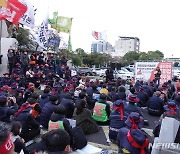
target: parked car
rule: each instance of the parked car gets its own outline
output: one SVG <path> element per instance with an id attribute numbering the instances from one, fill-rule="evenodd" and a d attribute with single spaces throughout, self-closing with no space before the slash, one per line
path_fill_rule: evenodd
<path id="1" fill-rule="evenodd" d="M 96 75 L 96 73 L 91 71 L 93 70 L 92 69 L 88 67 L 78 67 L 77 69 L 77 73 L 83 75 L 88 76 L 92 76 Z"/>
<path id="2" fill-rule="evenodd" d="M 102 67 L 100 68 L 94 68 L 93 67 L 92 72 L 101 77 L 107 76 L 106 75 L 106 73 L 105 73 L 108 68 L 109 67 Z"/>
<path id="3" fill-rule="evenodd" d="M 172 70 L 172 80 L 176 81 L 176 80 L 180 79 L 180 67 L 173 67 Z"/>
<path id="4" fill-rule="evenodd" d="M 128 67 L 123 67 L 120 69 L 124 68 L 128 70 L 130 72 L 136 73 L 135 72 L 135 68 L 133 67 L 126 66 Z"/>
<path id="5" fill-rule="evenodd" d="M 101 70 L 102 72 L 101 68 L 92 68 L 92 72 L 98 76 L 102 75 L 101 74 Z"/>
<path id="6" fill-rule="evenodd" d="M 113 72 L 115 73 L 113 74 L 115 79 L 120 78 L 125 79 L 123 80 L 132 79 L 130 78 L 134 77 L 134 73 L 122 70 L 118 70 Z"/>

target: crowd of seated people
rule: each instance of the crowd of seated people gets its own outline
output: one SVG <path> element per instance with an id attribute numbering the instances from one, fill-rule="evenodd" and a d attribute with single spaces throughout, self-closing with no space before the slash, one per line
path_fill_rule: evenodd
<path id="1" fill-rule="evenodd" d="M 11 66 L 9 59 L 9 73 L 5 74 L 5 77 L 1 78 L 0 99 L 0 149 L 7 151 L 11 151 L 20 152 L 21 150 L 26 154 L 35 151 L 45 151 L 49 153 L 53 153 L 68 152 L 74 149 L 73 128 L 68 120 L 76 120 L 76 126 L 80 128 L 85 135 L 99 132 L 99 126 L 109 126 L 109 137 L 110 141 L 119 147 L 119 153 L 148 153 L 149 136 L 141 129 L 145 123 L 142 108 L 147 107 L 146 111 L 150 116 L 160 116 L 160 124 L 164 117 L 170 117 L 179 119 L 180 93 L 180 87 L 172 85 L 171 81 L 166 82 L 162 85 L 158 85 L 153 81 L 148 82 L 138 81 L 127 88 L 125 80 L 119 79 L 106 80 L 102 81 L 96 80 L 90 80 L 79 75 L 71 77 L 71 71 L 67 65 L 67 61 L 64 56 L 58 60 L 57 55 L 51 55 L 48 57 L 44 57 L 43 53 L 36 55 L 33 53 L 27 63 L 22 61 L 21 56 L 26 57 L 27 51 L 18 54 L 20 59 L 10 50 L 8 58 L 16 58 L 16 64 Z M 41 140 L 32 151 L 28 151 L 25 143 L 32 140 L 40 135 L 41 129 L 48 130 L 41 138 Z M 8 141 L 12 147 L 7 150 L 5 145 Z M 158 136 L 158 130 L 153 132 Z M 12 136 L 10 141 L 9 135 Z M 45 88 L 42 90 L 42 85 Z"/>

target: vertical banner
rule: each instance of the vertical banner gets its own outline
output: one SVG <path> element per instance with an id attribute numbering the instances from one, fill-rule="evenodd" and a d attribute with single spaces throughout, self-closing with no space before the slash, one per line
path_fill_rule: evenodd
<path id="1" fill-rule="evenodd" d="M 36 40 L 39 45 L 40 46 L 44 49 L 47 50 L 48 44 L 48 22 L 44 21 L 43 21 L 41 25 L 39 26 L 38 31 L 38 36 Z"/>
<path id="2" fill-rule="evenodd" d="M 155 77 L 155 70 L 158 66 L 159 67 L 161 71 L 160 82 L 161 85 L 165 82 L 169 81 L 167 80 L 172 80 L 172 62 L 136 62 L 135 67 L 135 81 L 140 80 L 147 81 L 145 82 L 152 81 Z"/>
<path id="3" fill-rule="evenodd" d="M 172 80 L 172 62 L 160 62 L 159 65 L 161 72 L 161 78 L 160 83 L 162 86 L 163 83 L 169 81 L 167 80 Z"/>

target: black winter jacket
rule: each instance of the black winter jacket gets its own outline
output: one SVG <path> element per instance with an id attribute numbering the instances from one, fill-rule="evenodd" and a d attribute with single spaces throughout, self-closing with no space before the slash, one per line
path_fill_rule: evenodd
<path id="1" fill-rule="evenodd" d="M 40 123 L 43 127 L 47 129 L 48 128 L 48 124 L 51 116 L 55 109 L 57 105 L 53 104 L 51 103 L 53 102 L 49 102 L 45 104 L 42 110 L 40 117 Z"/>
<path id="2" fill-rule="evenodd" d="M 70 95 L 66 95 L 65 98 L 62 99 L 60 104 L 62 104 L 66 109 L 66 113 L 65 114 L 66 118 L 72 118 L 74 112 L 74 108 L 75 108 L 74 102 L 70 97 Z"/>
<path id="3" fill-rule="evenodd" d="M 6 106 L 4 107 L 0 107 L 0 121 L 5 122 L 10 122 L 10 116 L 15 114 L 16 113 L 18 109 L 18 106 L 15 102 L 14 105 L 10 107 Z"/>

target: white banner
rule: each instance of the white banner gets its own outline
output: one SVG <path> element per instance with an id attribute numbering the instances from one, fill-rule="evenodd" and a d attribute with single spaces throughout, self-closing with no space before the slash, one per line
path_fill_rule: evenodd
<path id="1" fill-rule="evenodd" d="M 38 31 L 38 36 L 36 40 L 39 45 L 40 46 L 44 49 L 48 50 L 47 49 L 48 45 L 48 22 L 47 21 L 43 21 L 41 25 L 39 26 Z"/>
<path id="2" fill-rule="evenodd" d="M 161 71 L 160 82 L 161 85 L 165 82 L 169 81 L 167 80 L 172 80 L 172 62 L 136 62 L 135 67 L 135 81 L 140 80 L 147 81 L 145 82 L 150 81 L 151 81 L 155 78 L 154 73 L 155 75 L 155 70 L 158 66 L 159 67 Z"/>
<path id="3" fill-rule="evenodd" d="M 60 41 L 59 49 L 67 49 L 68 48 L 68 44 L 62 39 Z"/>
<path id="4" fill-rule="evenodd" d="M 34 28 L 35 21 L 34 17 L 34 13 L 35 14 L 33 5 L 28 1 L 26 0 L 19 0 L 20 2 L 27 6 L 27 10 L 24 15 L 20 18 L 19 23 L 20 23 L 28 27 L 33 28 Z"/>

